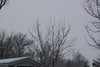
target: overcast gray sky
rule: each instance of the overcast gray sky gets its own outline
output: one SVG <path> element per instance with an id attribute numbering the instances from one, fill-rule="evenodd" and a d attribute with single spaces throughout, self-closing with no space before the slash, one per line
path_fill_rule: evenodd
<path id="1" fill-rule="evenodd" d="M 8 31 L 9 32 L 13 31 L 18 32 L 28 33 L 28 28 L 31 28 L 32 24 L 37 18 L 38 15 L 40 19 L 42 25 L 46 25 L 48 20 L 48 18 L 52 18 L 52 20 L 55 16 L 56 19 L 65 19 L 66 22 L 70 23 L 72 27 L 71 36 L 73 37 L 77 37 L 77 41 L 76 42 L 75 47 L 77 47 L 76 49 L 81 51 L 88 59 L 92 59 L 96 57 L 99 52 L 99 51 L 94 48 L 88 46 L 85 41 L 85 36 L 86 34 L 87 36 L 86 31 L 84 27 L 84 24 L 90 21 L 91 21 L 91 16 L 89 16 L 83 8 L 82 5 L 82 1 L 84 0 L 9 0 L 8 4 L 5 5 L 0 12 L 0 30 L 4 29 Z"/>

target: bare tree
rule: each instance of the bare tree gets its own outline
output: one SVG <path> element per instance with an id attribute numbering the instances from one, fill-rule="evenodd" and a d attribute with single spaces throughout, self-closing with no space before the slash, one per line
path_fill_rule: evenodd
<path id="1" fill-rule="evenodd" d="M 100 20 L 100 0 L 86 0 L 85 3 L 85 7 L 84 7 L 88 14 L 89 14 L 93 17 Z"/>
<path id="2" fill-rule="evenodd" d="M 71 59 L 67 59 L 69 60 L 66 60 L 66 67 L 74 67 L 74 63 Z"/>
<path id="3" fill-rule="evenodd" d="M 89 65 L 89 61 L 80 53 L 78 52 L 74 54 L 72 59 L 70 59 L 66 60 L 66 67 L 91 67 Z"/>
<path id="4" fill-rule="evenodd" d="M 73 60 L 74 64 L 73 63 L 74 67 L 89 67 L 89 62 L 81 53 L 77 52 L 74 56 L 72 62 Z"/>
<path id="5" fill-rule="evenodd" d="M 5 5 L 8 0 L 0 0 L 0 11 L 1 9 L 4 5 Z"/>
<path id="6" fill-rule="evenodd" d="M 89 36 L 96 45 L 93 45 L 88 42 L 89 45 L 97 48 L 98 49 L 100 49 L 100 41 L 96 40 L 96 38 L 93 34 L 93 33 L 98 34 L 96 33 L 100 33 L 100 0 L 86 0 L 85 5 L 85 7 L 84 7 L 88 14 L 89 14 L 96 20 L 91 22 L 91 24 L 98 30 L 94 30 L 89 27 L 89 25 L 86 26 L 86 29 Z"/>
<path id="7" fill-rule="evenodd" d="M 25 53 L 29 50 L 26 50 L 28 46 L 29 46 L 33 44 L 33 40 L 27 38 L 26 35 L 27 34 L 20 33 L 16 34 L 12 33 L 9 35 L 10 34 L 6 34 L 6 31 L 2 31 L 1 33 L 0 31 L 0 58 L 3 58 L 1 59 L 5 58 L 16 57 L 25 56 Z"/>
<path id="8" fill-rule="evenodd" d="M 8 58 L 10 56 L 12 47 L 12 37 L 13 33 L 9 34 L 11 35 L 6 34 L 6 31 L 2 30 L 0 33 L 0 58 L 4 59 L 2 58 Z"/>
<path id="9" fill-rule="evenodd" d="M 97 40 L 95 36 L 92 34 L 99 34 L 100 32 L 100 0 L 86 0 L 85 5 L 87 6 L 84 7 L 88 14 L 90 14 L 94 19 L 95 20 L 90 23 L 94 26 L 95 29 L 96 27 L 96 30 L 91 29 L 88 24 L 86 27 L 86 29 L 88 34 L 91 39 L 95 44 L 96 45 L 90 44 L 88 41 L 87 43 L 91 46 L 96 48 L 100 50 L 100 40 Z M 95 60 L 93 60 L 93 66 L 96 67 L 100 67 L 100 57 L 99 57 Z"/>
<path id="10" fill-rule="evenodd" d="M 51 23 L 53 22 L 51 21 L 50 27 L 46 30 L 44 34 L 43 35 L 42 31 L 40 27 L 39 20 L 37 20 L 37 24 L 38 25 L 32 26 L 36 28 L 33 28 L 33 30 L 35 33 L 35 34 L 30 31 L 30 33 L 35 41 L 35 49 L 37 56 L 40 61 L 42 66 L 45 67 L 49 67 L 50 66 L 55 67 L 55 66 L 57 62 L 58 60 L 59 62 L 59 57 L 62 57 L 60 56 L 65 55 L 61 53 L 66 49 L 71 47 L 73 42 L 74 42 L 74 39 L 69 41 L 69 42 L 66 43 L 66 40 L 68 35 L 71 28 L 69 25 L 67 29 L 65 26 L 66 25 L 62 23 L 64 22 L 60 22 L 58 23 L 57 21 L 56 25 Z M 46 36 L 43 36 L 44 35 Z"/>
<path id="11" fill-rule="evenodd" d="M 11 35 L 7 34 L 6 33 L 6 37 L 4 43 L 4 48 L 5 46 L 4 51 L 4 58 L 9 58 L 13 56 L 14 56 L 13 50 L 12 49 L 14 44 L 13 41 L 13 33 L 9 34 Z"/>
<path id="12" fill-rule="evenodd" d="M 31 45 L 33 44 L 33 40 L 27 38 L 26 34 L 20 33 L 16 33 L 18 34 L 13 35 L 13 45 L 12 50 L 13 48 L 13 54 L 14 52 L 16 56 L 14 57 L 19 57 L 24 56 L 25 51 L 27 51 L 26 48 Z"/>
<path id="13" fill-rule="evenodd" d="M 4 58 L 4 53 L 5 45 L 6 35 L 5 31 L 1 31 L 3 32 L 0 32 L 0 58 Z"/>

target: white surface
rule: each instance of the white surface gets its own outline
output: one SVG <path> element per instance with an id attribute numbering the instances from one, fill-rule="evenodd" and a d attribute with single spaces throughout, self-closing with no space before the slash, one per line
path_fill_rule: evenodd
<path id="1" fill-rule="evenodd" d="M 14 58 L 4 59 L 0 59 L 0 64 L 4 63 L 8 63 L 12 62 L 23 59 L 28 58 L 26 57 L 21 57 L 19 58 Z"/>

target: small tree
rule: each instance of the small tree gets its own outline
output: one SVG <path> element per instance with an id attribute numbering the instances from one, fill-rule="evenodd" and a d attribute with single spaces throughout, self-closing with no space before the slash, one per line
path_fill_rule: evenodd
<path id="1" fill-rule="evenodd" d="M 75 67 L 89 67 L 89 62 L 81 53 L 77 52 L 74 56 L 73 58 L 74 66 Z"/>
<path id="2" fill-rule="evenodd" d="M 89 67 L 89 61 L 80 53 L 78 52 L 74 54 L 72 59 L 70 59 L 66 60 L 66 67 Z"/>
<path id="3" fill-rule="evenodd" d="M 68 59 L 66 63 L 66 67 L 74 67 L 74 62 L 70 59 Z"/>

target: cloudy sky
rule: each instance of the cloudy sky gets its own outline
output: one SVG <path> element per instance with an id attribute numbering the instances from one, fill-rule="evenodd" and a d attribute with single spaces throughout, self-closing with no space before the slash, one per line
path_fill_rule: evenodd
<path id="1" fill-rule="evenodd" d="M 49 18 L 54 19 L 54 18 L 58 20 L 61 19 L 65 19 L 66 23 L 70 23 L 72 27 L 71 34 L 72 37 L 77 37 L 77 40 L 75 46 L 76 50 L 81 50 L 79 51 L 83 53 L 83 55 L 85 55 L 88 59 L 92 59 L 96 57 L 99 52 L 99 51 L 94 48 L 88 46 L 85 40 L 85 35 L 88 38 L 86 31 L 84 27 L 85 24 L 92 20 L 90 15 L 88 15 L 82 6 L 83 4 L 83 0 L 9 0 L 9 2 L 4 6 L 0 12 L 0 30 L 4 29 L 9 32 L 13 31 L 18 32 L 28 33 L 28 28 L 31 28 L 32 25 L 39 15 L 39 18 L 41 22 L 42 25 L 44 25 L 48 24 L 48 20 Z"/>

